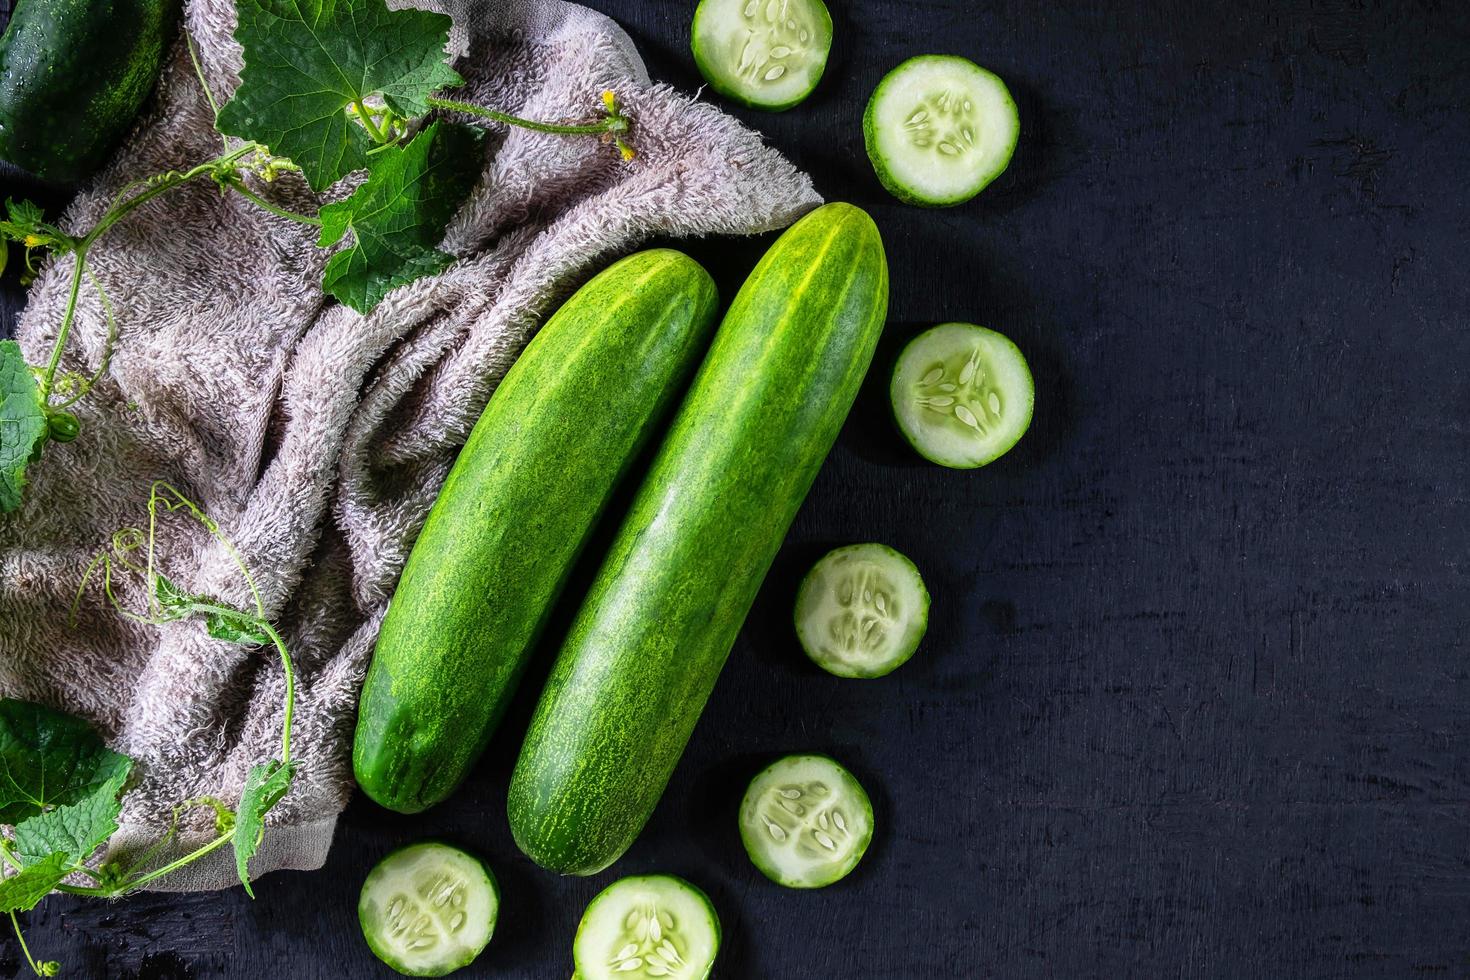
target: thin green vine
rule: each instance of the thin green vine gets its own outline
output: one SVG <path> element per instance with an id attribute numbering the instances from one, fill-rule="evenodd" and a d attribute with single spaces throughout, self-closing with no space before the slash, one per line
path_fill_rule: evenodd
<path id="1" fill-rule="evenodd" d="M 53 408 L 51 401 L 57 370 L 75 319 L 83 279 L 90 275 L 87 258 L 90 247 L 126 216 L 152 199 L 203 176 L 213 176 L 218 181 L 231 179 L 235 172 L 234 164 L 243 157 L 263 149 L 257 144 L 247 143 L 186 171 L 172 171 L 134 182 L 122 190 L 93 228 L 78 239 L 57 233 L 47 241 L 34 241 L 29 247 L 49 247 L 61 254 L 71 254 L 74 258 L 73 270 L 69 280 L 68 297 L 49 359 L 39 379 L 41 398 L 48 409 Z M 103 360 L 110 358 L 110 343 L 104 353 Z"/>
<path id="2" fill-rule="evenodd" d="M 109 367 L 117 336 L 117 324 L 115 311 L 107 294 L 100 281 L 89 267 L 87 277 L 96 293 L 103 308 L 107 324 L 107 332 L 99 365 L 92 375 L 81 381 L 64 401 L 55 406 L 57 411 L 64 411 L 86 396 L 100 379 L 105 375 Z M 61 391 L 62 385 L 57 385 L 54 390 Z"/>
<path id="3" fill-rule="evenodd" d="M 268 201 L 253 191 L 241 180 L 237 178 L 231 178 L 229 182 L 231 189 L 269 213 L 298 223 L 320 227 L 322 223 L 320 217 L 298 213 L 278 206 Z"/>
<path id="4" fill-rule="evenodd" d="M 34 276 L 36 255 L 71 256 L 73 261 L 63 310 L 45 365 L 29 369 L 35 378 L 36 413 L 46 421 L 42 429 L 0 426 L 0 513 L 19 508 L 26 467 L 39 456 L 47 441 L 66 442 L 76 437 L 81 423 L 67 410 L 82 400 L 107 373 L 118 332 L 116 314 L 99 279 L 88 266 L 89 249 L 121 221 L 153 199 L 200 179 L 209 178 L 224 193 L 236 193 L 267 213 L 307 226 L 324 227 L 324 216 L 296 212 L 270 201 L 247 182 L 247 175 L 268 183 L 285 173 L 303 174 L 319 190 L 321 176 L 272 151 L 255 132 L 229 128 L 223 119 L 242 94 L 223 107 L 207 82 L 193 38 L 186 35 L 188 53 L 205 97 L 228 147 L 217 156 L 193 167 L 145 177 L 124 187 L 93 226 L 77 236 L 46 222 L 39 208 L 26 202 L 8 202 L 9 215 L 0 221 L 0 247 L 8 238 L 25 246 L 25 269 Z M 635 156 L 628 139 L 633 126 L 612 91 L 603 92 L 599 117 L 585 122 L 543 122 L 431 93 L 433 85 L 452 87 L 464 81 L 441 64 L 417 105 L 547 134 L 597 137 L 615 146 L 626 160 Z M 363 6 L 346 21 L 317 33 L 330 57 L 351 61 L 365 42 L 352 34 L 369 21 L 417 34 L 412 41 L 426 58 L 441 57 L 447 38 L 447 18 L 418 11 L 389 11 L 381 0 L 363 0 Z M 413 143 L 420 132 L 419 118 L 402 115 L 375 93 L 349 97 L 337 107 L 360 126 L 368 141 L 369 186 L 379 162 Z M 365 313 L 409 267 L 418 276 L 451 260 L 433 252 L 359 262 L 368 283 L 341 274 L 341 263 L 327 265 L 326 290 Z M 109 329 L 96 370 L 87 379 L 59 370 L 78 314 L 84 282 L 92 286 L 105 312 Z M 431 245 L 452 212 L 424 206 L 416 214 L 400 195 L 387 195 L 405 214 L 356 213 L 324 237 L 324 244 L 340 240 L 349 227 L 356 241 L 374 220 L 392 221 L 393 234 L 400 236 L 405 223 L 422 222 Z M 263 34 L 244 35 L 246 6 L 242 0 L 237 38 L 246 45 L 270 43 Z M 406 181 L 414 175 L 401 163 L 384 163 L 383 169 Z M 0 348 L 0 376 L 21 355 Z M 231 142 L 226 132 L 259 137 Z M 302 90 L 309 99 L 322 93 Z"/>
<path id="5" fill-rule="evenodd" d="M 92 880 L 91 886 L 57 881 L 49 885 L 59 892 L 83 897 L 116 898 L 138 890 L 233 843 L 245 888 L 250 888 L 246 867 L 262 836 L 264 815 L 285 793 L 294 772 L 292 733 L 296 695 L 295 671 L 285 640 L 268 618 L 257 583 L 236 546 L 208 514 L 173 485 L 160 481 L 153 483 L 148 502 L 146 527 L 121 528 L 86 567 L 71 608 L 74 627 L 88 586 L 100 579 L 105 600 L 117 613 L 132 621 L 154 625 L 191 620 L 201 621 L 211 637 L 249 647 L 270 645 L 279 657 L 285 683 L 280 749 L 276 758 L 253 768 L 237 808 L 232 810 L 215 797 L 198 797 L 177 805 L 164 836 L 130 861 L 108 859 L 95 868 L 70 856 L 62 872 L 67 876 L 82 875 Z M 157 547 L 161 521 L 175 514 L 202 526 L 230 558 L 250 596 L 247 608 L 238 608 L 213 597 L 185 592 L 160 571 Z M 214 810 L 214 835 L 205 843 L 159 867 L 151 866 L 176 837 L 183 814 L 204 807 Z M 25 944 L 18 919 L 12 909 L 9 916 L 28 963 L 39 976 L 54 976 L 60 965 L 35 961 Z M 129 605 L 115 588 L 122 576 L 131 576 L 147 593 L 142 605 Z M 22 860 L 10 839 L 0 837 L 0 856 L 19 876 L 35 865 Z M 0 875 L 0 888 L 9 879 Z"/>
<path id="6" fill-rule="evenodd" d="M 426 100 L 431 107 L 473 115 L 500 123 L 546 134 L 601 136 L 615 144 L 624 158 L 631 161 L 636 153 L 623 137 L 631 130 L 631 120 L 622 112 L 615 95 L 612 91 L 605 91 L 602 96 L 605 113 L 601 119 L 588 123 L 564 124 L 544 123 L 519 117 L 494 109 L 460 101 L 430 95 Z"/>
<path id="7" fill-rule="evenodd" d="M 9 917 L 22 952 L 28 964 L 38 977 L 54 977 L 59 973 L 60 965 L 58 961 L 49 961 L 39 962 L 34 959 L 26 943 L 15 912 L 11 910 Z"/>
<path id="8" fill-rule="evenodd" d="M 90 229 L 75 235 L 62 230 L 29 201 L 7 201 L 0 239 L 23 245 L 25 273 L 35 276 L 37 257 L 72 258 L 63 310 L 44 367 L 31 366 L 15 341 L 0 342 L 0 396 L 10 413 L 0 431 L 0 512 L 20 508 L 26 472 L 48 443 L 76 439 L 80 423 L 70 411 L 107 375 L 119 332 L 119 314 L 89 261 L 91 248 L 129 215 L 160 196 L 204 178 L 277 217 L 323 229 L 322 245 L 344 244 L 325 267 L 323 289 L 364 314 L 391 288 L 455 261 L 435 247 L 479 175 L 479 136 L 462 124 L 424 119 L 436 109 L 553 135 L 598 137 L 632 160 L 631 123 L 612 92 L 603 92 L 600 115 L 586 122 L 541 122 L 433 94 L 464 82 L 442 59 L 451 24 L 445 15 L 413 9 L 390 10 L 383 0 L 360 0 L 312 26 L 320 46 L 311 73 L 298 66 L 272 79 L 250 69 L 291 51 L 290 11 L 267 10 L 256 0 L 238 0 L 236 38 L 245 50 L 247 68 L 232 99 L 223 107 L 206 82 L 192 37 L 187 48 L 224 145 L 218 155 L 195 166 L 145 177 L 125 185 Z M 234 810 L 211 796 L 188 800 L 175 807 L 167 832 L 140 853 L 92 862 L 115 830 L 131 759 L 106 751 L 122 768 L 64 806 L 87 804 L 111 820 L 83 854 L 47 833 L 56 802 L 43 803 L 14 827 L 31 841 L 24 852 L 0 835 L 0 896 L 30 968 L 39 976 L 54 976 L 60 964 L 35 959 L 26 945 L 16 912 L 30 909 L 49 891 L 110 899 L 133 892 L 231 844 L 241 882 L 252 896 L 249 863 L 263 837 L 265 814 L 287 794 L 296 769 L 292 746 L 296 678 L 287 644 L 267 616 L 259 589 L 240 553 L 211 517 L 173 486 L 159 481 L 149 493 L 147 527 L 121 528 L 87 567 L 72 607 L 74 621 L 88 587 L 98 587 L 117 615 L 151 626 L 195 620 L 214 638 L 250 649 L 273 647 L 280 660 L 285 686 L 280 752 L 251 769 Z M 191 594 L 161 572 L 155 551 L 161 519 L 195 520 L 228 555 L 249 592 L 249 604 L 239 609 L 215 596 Z M 108 330 L 96 367 L 90 375 L 61 370 L 86 284 L 96 293 Z M 366 171 L 354 193 L 314 214 L 298 213 L 268 200 L 254 184 L 294 173 L 318 193 Z M 213 835 L 193 851 L 154 867 L 175 843 L 183 815 L 208 807 L 214 814 Z M 399 76 L 378 77 L 383 38 L 391 38 Z M 0 712 L 46 712 L 40 706 L 0 698 Z M 373 237 L 387 234 L 411 247 L 371 251 Z M 363 90 L 343 97 L 337 81 L 360 77 Z M 139 587 L 147 597 L 141 604 L 124 601 Z M 339 112 L 357 125 L 335 126 Z M 277 85 L 297 87 L 283 100 Z M 432 166 L 438 168 L 434 182 L 422 180 Z M 65 727 L 67 719 L 53 712 L 52 723 Z"/>

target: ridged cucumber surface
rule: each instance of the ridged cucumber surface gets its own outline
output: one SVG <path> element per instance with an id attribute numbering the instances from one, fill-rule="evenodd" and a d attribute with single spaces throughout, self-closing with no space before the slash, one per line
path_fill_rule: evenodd
<path id="1" fill-rule="evenodd" d="M 736 297 L 568 635 L 539 704 L 511 782 L 508 810 L 516 843 L 536 862 L 560 873 L 593 874 L 611 864 L 634 842 L 666 787 L 771 563 L 858 393 L 887 314 L 888 274 L 881 238 L 869 215 L 849 204 L 831 204 L 816 210 L 790 228 L 764 256 Z"/>
<path id="2" fill-rule="evenodd" d="M 98 169 L 125 134 L 156 82 L 165 53 L 175 34 L 182 2 L 176 0 L 20 0 L 0 42 L 0 159 L 54 184 L 81 181 Z"/>
<path id="3" fill-rule="evenodd" d="M 503 380 L 457 459 L 415 545 L 384 620 L 360 703 L 353 763 L 359 785 L 378 803 L 401 812 L 417 812 L 442 800 L 459 784 L 488 741 L 521 675 L 537 636 L 583 545 L 625 470 L 666 415 L 707 345 L 717 314 L 717 291 L 708 273 L 690 258 L 673 250 L 651 250 L 621 260 L 591 280 L 550 319 Z"/>

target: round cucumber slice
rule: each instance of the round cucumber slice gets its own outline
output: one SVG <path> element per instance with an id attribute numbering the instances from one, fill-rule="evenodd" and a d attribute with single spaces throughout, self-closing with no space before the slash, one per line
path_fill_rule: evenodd
<path id="1" fill-rule="evenodd" d="M 899 356 L 889 389 L 896 422 L 912 446 L 924 457 L 943 466 L 962 469 L 975 468 L 991 462 L 1012 448 L 1029 427 L 1034 407 L 1034 382 L 1025 358 L 1015 344 L 1000 333 L 969 323 L 948 323 L 934 327 L 910 341 Z"/>
<path id="2" fill-rule="evenodd" d="M 751 860 L 770 880 L 789 888 L 821 888 L 842 879 L 856 867 L 870 844 L 874 829 L 873 811 L 868 796 L 856 779 L 836 761 L 823 755 L 792 755 L 782 758 L 755 777 L 746 792 L 740 811 L 740 833 Z"/>
<path id="3" fill-rule="evenodd" d="M 721 928 L 715 909 L 706 894 L 688 882 L 674 876 L 656 875 L 623 878 L 609 886 L 589 904 L 578 929 L 573 948 L 576 976 L 582 980 L 644 980 L 649 977 L 670 980 L 705 980 L 712 970 L 721 940 Z"/>
<path id="4" fill-rule="evenodd" d="M 375 955 L 393 969 L 407 976 L 441 977 L 470 964 L 490 941 L 498 917 L 499 889 L 493 873 L 481 860 L 455 847 L 437 842 L 419 842 L 393 851 L 370 872 L 361 890 L 358 912 L 363 935 Z"/>
<path id="5" fill-rule="evenodd" d="M 702 74 L 717 92 L 749 107 L 780 112 L 804 101 L 818 84 L 826 65 L 832 39 L 832 20 L 823 0 L 702 0 L 695 12 L 692 31 L 692 53 Z"/>
<path id="6" fill-rule="evenodd" d="M 943 207 L 960 204 L 975 196 L 1007 168 L 1019 137 L 1018 108 L 1002 79 L 963 57 L 930 55 L 909 59 L 887 74 L 873 93 L 864 115 L 864 135 L 869 157 L 883 186 L 901 201 L 922 206 Z"/>
<path id="7" fill-rule="evenodd" d="M 796 631 L 806 654 L 819 666 L 834 675 L 851 678 L 874 678 L 887 675 L 912 657 L 927 628 L 930 598 L 919 571 L 907 557 L 883 544 L 869 543 L 838 548 L 825 555 L 805 577 L 798 592 L 795 614 Z"/>

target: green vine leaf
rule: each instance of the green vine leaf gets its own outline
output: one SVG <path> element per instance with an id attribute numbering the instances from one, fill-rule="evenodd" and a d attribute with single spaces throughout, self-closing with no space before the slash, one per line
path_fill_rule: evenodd
<path id="1" fill-rule="evenodd" d="M 16 825 L 14 837 L 15 850 L 26 864 L 40 862 L 54 853 L 63 853 L 71 864 L 82 864 L 117 831 L 121 808 L 120 795 L 130 773 L 132 762 L 124 756 L 124 762 L 111 777 L 91 794 L 74 804 L 59 806 L 25 820 Z"/>
<path id="2" fill-rule="evenodd" d="M 265 815 L 286 795 L 296 770 L 296 763 L 273 760 L 253 766 L 246 780 L 237 812 L 233 841 L 238 874 L 247 894 L 254 898 L 248 871 L 248 862 L 255 853 L 263 836 Z"/>
<path id="3" fill-rule="evenodd" d="M 269 636 L 261 629 L 257 620 L 247 613 L 231 609 L 227 611 L 208 611 L 203 618 L 206 631 L 212 638 L 247 646 L 260 646 L 270 642 Z M 199 605 L 216 606 L 222 605 L 217 600 L 188 593 L 161 573 L 154 573 L 154 593 L 164 620 L 188 617 L 201 611 Z"/>
<path id="4" fill-rule="evenodd" d="M 0 913 L 27 911 L 33 908 L 53 890 L 69 873 L 70 865 L 65 854 L 55 853 L 37 863 L 28 865 L 17 873 L 0 881 Z"/>
<path id="5" fill-rule="evenodd" d="M 53 236 L 54 229 L 45 223 L 43 209 L 28 200 L 17 200 L 6 198 L 6 218 L 0 221 L 0 237 L 5 238 L 30 247 L 40 246 Z"/>
<path id="6" fill-rule="evenodd" d="M 165 576 L 159 573 L 154 573 L 154 590 L 156 599 L 161 609 L 169 614 L 186 615 L 194 601 L 194 597 L 183 590 Z"/>
<path id="7" fill-rule="evenodd" d="M 0 512 L 8 513 L 20 508 L 26 483 L 26 468 L 41 452 L 48 438 L 49 430 L 46 409 L 36 380 L 25 360 L 19 344 L 11 340 L 0 341 Z"/>
<path id="8" fill-rule="evenodd" d="M 354 245 L 332 257 L 326 266 L 324 280 L 327 291 L 359 312 L 369 312 L 393 288 L 443 270 L 455 260 L 437 249 L 448 223 L 473 188 L 480 171 L 482 132 L 462 125 L 436 122 L 417 135 L 407 147 L 392 147 L 374 156 L 367 180 L 348 199 L 321 208 L 322 231 L 319 244 L 328 248 L 352 232 Z"/>
<path id="9" fill-rule="evenodd" d="M 205 622 L 207 632 L 212 638 L 246 646 L 260 646 L 271 642 L 269 636 L 259 628 L 255 619 L 243 613 L 228 614 L 213 612 L 207 615 Z"/>
<path id="10" fill-rule="evenodd" d="M 86 721 L 38 704 L 12 699 L 0 699 L 0 824 L 15 825 L 54 806 L 68 806 L 82 802 L 127 774 L 132 760 L 107 748 L 100 737 Z"/>
<path id="11" fill-rule="evenodd" d="M 428 114 L 427 97 L 438 90 L 463 85 L 463 80 L 444 60 L 451 20 L 447 15 L 412 9 L 390 11 L 383 0 L 237 0 L 238 24 L 235 35 L 244 52 L 245 65 L 235 97 L 221 110 L 217 123 L 220 132 L 264 143 L 274 155 L 287 157 L 300 166 L 312 188 L 320 192 L 351 172 L 367 167 L 372 138 L 346 110 L 376 96 L 397 114 L 411 118 Z"/>
<path id="12" fill-rule="evenodd" d="M 211 635 L 241 643 L 272 642 L 280 656 L 286 684 L 280 758 L 251 769 L 235 812 L 213 796 L 196 797 L 178 805 L 165 835 L 136 855 L 110 854 L 91 870 L 85 867 L 116 832 L 133 760 L 108 749 L 99 735 L 82 719 L 37 704 L 8 698 L 0 699 L 0 823 L 14 827 L 11 837 L 0 836 L 0 915 L 8 914 L 26 960 L 39 976 L 55 976 L 61 965 L 34 959 L 26 947 L 15 912 L 30 910 L 62 883 L 70 872 L 86 873 L 94 883 L 69 891 L 112 898 L 132 892 L 232 844 L 241 878 L 249 893 L 248 863 L 261 844 L 266 814 L 288 793 L 298 764 L 289 760 L 295 685 L 290 653 L 268 622 L 204 596 L 192 595 L 154 568 L 156 523 L 161 516 L 180 513 L 202 524 L 232 555 L 259 608 L 258 587 L 236 549 L 209 516 L 168 482 L 154 482 L 148 501 L 148 531 L 127 527 L 113 534 L 111 546 L 96 557 L 85 572 L 78 596 L 98 569 L 109 584 L 106 596 L 120 611 L 135 620 L 160 624 L 193 616 L 202 616 Z M 216 837 L 186 855 L 155 867 L 168 845 L 176 839 L 180 815 L 188 809 L 208 806 L 213 812 Z M 127 610 L 109 588 L 115 570 L 146 578 L 152 595 L 145 612 Z M 146 548 L 146 565 L 138 562 L 136 553 Z"/>
<path id="13" fill-rule="evenodd" d="M 43 209 L 33 202 L 24 199 L 17 201 L 7 197 L 6 205 L 7 219 L 0 223 L 0 231 L 22 239 L 24 235 L 38 232 L 45 226 Z"/>
<path id="14" fill-rule="evenodd" d="M 0 244 L 7 240 L 15 242 L 27 249 L 27 268 L 30 269 L 29 252 L 33 250 L 55 249 L 68 252 L 75 248 L 76 242 L 55 226 L 46 222 L 42 209 L 31 201 L 6 198 L 6 217 L 0 220 Z M 0 259 L 0 270 L 4 265 L 4 261 Z"/>

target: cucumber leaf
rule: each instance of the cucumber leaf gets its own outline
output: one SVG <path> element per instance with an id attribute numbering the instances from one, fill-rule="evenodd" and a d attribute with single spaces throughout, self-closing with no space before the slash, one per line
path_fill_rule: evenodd
<path id="1" fill-rule="evenodd" d="M 107 748 L 93 728 L 85 720 L 33 703 L 5 698 L 0 701 L 0 824 L 16 824 L 55 806 L 68 806 L 82 802 L 128 774 L 132 760 Z"/>
<path id="2" fill-rule="evenodd" d="M 25 360 L 19 344 L 12 340 L 0 341 L 0 513 L 10 513 L 21 505 L 26 481 L 26 467 L 38 456 L 48 437 L 47 415 L 36 380 Z"/>
<path id="3" fill-rule="evenodd" d="M 372 141 L 361 125 L 346 113 L 347 107 L 379 95 L 390 109 L 410 119 L 428 113 L 427 97 L 437 90 L 459 86 L 464 81 L 445 61 L 451 18 L 442 14 L 412 9 L 390 11 L 384 0 L 238 0 L 236 40 L 242 45 L 245 63 L 238 90 L 218 116 L 217 127 L 223 133 L 257 141 L 300 166 L 312 188 L 321 192 L 347 174 L 366 167 Z"/>
<path id="4" fill-rule="evenodd" d="M 243 614 L 216 613 L 209 613 L 206 618 L 206 628 L 208 635 L 216 639 L 246 646 L 260 646 L 271 642 L 269 636 L 257 626 L 255 620 Z"/>
<path id="5" fill-rule="evenodd" d="M 161 573 L 154 573 L 154 592 L 160 607 L 164 612 L 170 614 L 187 615 L 195 598 L 183 590 Z"/>
<path id="6" fill-rule="evenodd" d="M 269 636 L 259 628 L 257 621 L 246 613 L 231 610 L 227 611 L 208 612 L 205 618 L 206 632 L 213 638 L 248 646 L 259 646 L 270 642 Z M 221 605 L 220 601 L 207 597 L 195 596 L 183 590 L 163 574 L 154 573 L 154 591 L 160 609 L 165 617 L 186 617 L 193 614 L 198 603 Z"/>
<path id="7" fill-rule="evenodd" d="M 0 913 L 7 913 L 31 910 L 54 889 L 69 874 L 70 866 L 64 853 L 54 853 L 37 863 L 26 866 L 17 873 L 0 881 Z"/>
<path id="8" fill-rule="evenodd" d="M 418 134 L 407 147 L 392 147 L 373 155 L 367 180 L 347 199 L 321 208 L 321 247 L 334 246 L 351 231 L 354 245 L 332 256 L 325 268 L 324 280 L 327 291 L 358 312 L 369 312 L 391 289 L 443 270 L 455 260 L 437 249 L 448 223 L 473 188 L 480 171 L 482 132 L 462 125 L 436 122 Z"/>
<path id="9" fill-rule="evenodd" d="M 17 201 L 7 197 L 6 205 L 7 217 L 0 221 L 0 236 L 24 244 L 30 239 L 42 236 L 47 232 L 43 213 L 40 207 L 27 200 Z"/>
<path id="10" fill-rule="evenodd" d="M 125 761 L 103 785 L 77 803 L 59 806 L 16 824 L 14 838 L 15 849 L 24 863 L 38 863 L 55 853 L 62 853 L 72 865 L 83 863 L 116 832 L 121 808 L 120 795 L 129 775 L 132 762 L 124 757 Z"/>
<path id="11" fill-rule="evenodd" d="M 296 763 L 273 760 L 253 766 L 247 778 L 237 810 L 233 842 L 238 874 L 247 894 L 254 898 L 248 871 L 248 863 L 260 844 L 264 829 L 264 817 L 287 793 L 296 770 Z"/>

